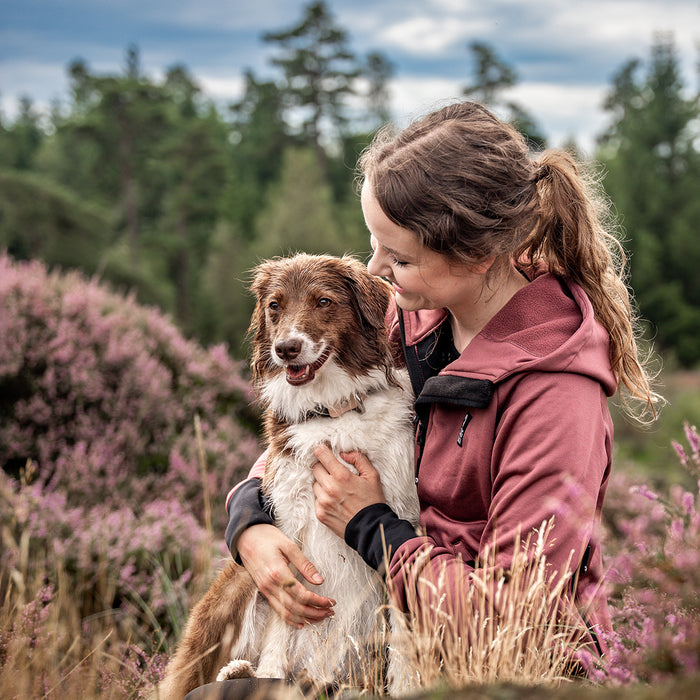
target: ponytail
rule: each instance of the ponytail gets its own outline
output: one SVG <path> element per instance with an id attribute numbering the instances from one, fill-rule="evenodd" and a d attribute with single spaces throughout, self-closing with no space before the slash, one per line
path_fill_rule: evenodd
<path id="1" fill-rule="evenodd" d="M 533 175 L 540 201 L 538 221 L 532 232 L 516 252 L 515 260 L 526 260 L 531 264 L 542 261 L 552 273 L 569 277 L 583 288 L 590 300 L 597 320 L 607 329 L 610 339 L 610 356 L 611 366 L 620 387 L 623 404 L 628 413 L 643 421 L 656 418 L 655 403 L 661 398 L 651 390 L 650 378 L 638 346 L 635 317 L 628 287 L 626 257 L 621 243 L 605 225 L 604 216 L 608 209 L 595 179 L 578 165 L 569 153 L 559 150 L 548 150 L 541 155 Z M 636 410 L 634 404 L 641 404 L 641 410 Z"/>

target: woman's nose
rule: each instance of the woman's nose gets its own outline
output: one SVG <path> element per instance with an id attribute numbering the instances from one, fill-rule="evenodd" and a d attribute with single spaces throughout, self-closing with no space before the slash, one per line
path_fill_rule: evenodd
<path id="1" fill-rule="evenodd" d="M 385 268 L 386 266 L 382 264 L 381 259 L 381 254 L 377 247 L 373 252 L 371 259 L 367 265 L 367 269 L 369 273 L 375 276 L 383 276 L 385 273 Z"/>

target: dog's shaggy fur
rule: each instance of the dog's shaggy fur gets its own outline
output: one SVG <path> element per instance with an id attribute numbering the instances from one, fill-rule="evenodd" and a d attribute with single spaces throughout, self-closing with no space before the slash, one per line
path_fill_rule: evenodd
<path id="1" fill-rule="evenodd" d="M 360 668 L 376 666 L 376 660 L 363 659 L 374 636 L 383 593 L 381 578 L 349 546 L 315 518 L 311 466 L 316 461 L 312 450 L 323 441 L 337 454 L 355 449 L 365 453 L 379 473 L 387 503 L 401 517 L 417 525 L 418 509 L 413 473 L 412 395 L 405 371 L 394 368 L 384 322 L 391 294 L 388 284 L 370 275 L 362 264 L 352 258 L 301 255 L 267 261 L 256 267 L 252 288 L 257 300 L 252 322 L 254 380 L 265 409 L 265 435 L 269 449 L 262 488 L 272 503 L 277 526 L 297 543 L 322 574 L 325 582 L 313 590 L 336 601 L 334 617 L 298 630 L 286 624 L 271 610 L 244 569 L 232 563 L 224 569 L 200 603 L 193 609 L 182 640 L 160 688 L 160 698 L 181 698 L 195 686 L 214 680 L 221 666 L 227 665 L 218 678 L 250 676 L 307 679 L 319 685 L 354 683 Z M 389 686 L 398 689 L 405 681 L 401 662 L 389 653 Z"/>

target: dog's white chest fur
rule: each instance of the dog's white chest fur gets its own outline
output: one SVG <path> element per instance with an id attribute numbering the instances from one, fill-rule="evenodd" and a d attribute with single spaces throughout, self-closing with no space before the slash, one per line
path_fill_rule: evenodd
<path id="1" fill-rule="evenodd" d="M 245 626 L 248 633 L 243 633 L 232 655 L 257 662 L 256 675 L 282 677 L 304 671 L 317 680 L 337 681 L 339 669 L 350 674 L 354 644 L 358 649 L 370 639 L 379 621 L 376 616 L 383 601 L 382 579 L 340 538 L 315 518 L 312 467 L 316 460 L 312 450 L 324 441 L 336 455 L 344 451 L 358 450 L 364 453 L 379 473 L 387 503 L 397 515 L 417 526 L 419 510 L 413 475 L 412 395 L 406 372 L 395 372 L 402 387 L 389 386 L 382 372 L 359 380 L 330 369 L 313 383 L 313 392 L 290 389 L 280 382 L 265 387 L 265 397 L 280 415 L 291 414 L 302 415 L 331 396 L 363 395 L 363 410 L 350 410 L 336 418 L 316 417 L 289 424 L 285 429 L 285 441 L 292 454 L 274 454 L 274 479 L 268 490 L 274 506 L 276 525 L 298 545 L 324 578 L 324 583 L 313 590 L 337 601 L 334 617 L 299 630 L 285 624 L 257 599 L 247 610 Z M 351 381 L 355 388 L 341 386 Z"/>

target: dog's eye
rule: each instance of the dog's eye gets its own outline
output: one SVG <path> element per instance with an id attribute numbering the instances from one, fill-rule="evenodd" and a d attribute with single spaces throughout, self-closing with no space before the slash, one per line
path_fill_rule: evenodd
<path id="1" fill-rule="evenodd" d="M 328 298 L 320 298 L 318 302 L 318 306 L 323 308 L 326 307 L 330 306 L 332 304 L 332 300 Z"/>
<path id="2" fill-rule="evenodd" d="M 275 311 L 279 309 L 279 306 L 278 302 L 274 301 L 272 301 L 268 304 L 268 308 L 273 311 Z"/>

